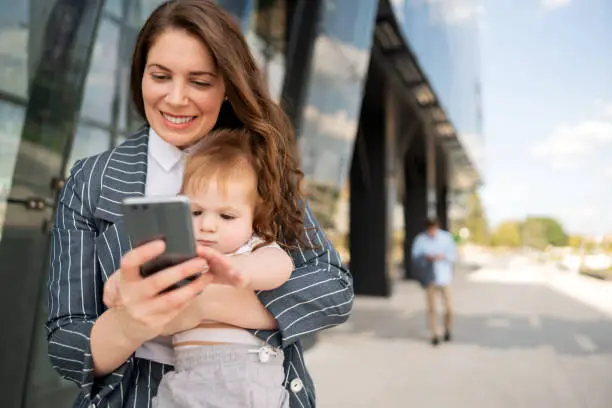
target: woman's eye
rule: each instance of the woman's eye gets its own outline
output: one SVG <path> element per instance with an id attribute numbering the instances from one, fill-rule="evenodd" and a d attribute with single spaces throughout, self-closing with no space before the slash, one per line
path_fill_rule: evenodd
<path id="1" fill-rule="evenodd" d="M 151 76 L 154 80 L 161 81 L 166 80 L 170 78 L 170 76 L 165 74 L 151 74 Z"/>
<path id="2" fill-rule="evenodd" d="M 198 87 L 205 88 L 211 86 L 211 84 L 206 82 L 198 81 L 192 81 L 192 83 Z"/>
<path id="3" fill-rule="evenodd" d="M 226 214 L 222 214 L 221 217 L 222 219 L 227 220 L 231 220 L 235 219 L 235 217 L 231 215 Z"/>

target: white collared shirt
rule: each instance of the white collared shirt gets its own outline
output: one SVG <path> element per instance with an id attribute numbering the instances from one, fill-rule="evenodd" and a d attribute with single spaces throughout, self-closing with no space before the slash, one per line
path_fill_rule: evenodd
<path id="1" fill-rule="evenodd" d="M 145 189 L 145 196 L 170 195 L 176 195 L 180 190 L 185 163 L 185 158 L 187 154 L 197 148 L 198 143 L 189 149 L 182 150 L 162 139 L 153 128 L 150 128 L 149 133 L 147 174 Z"/>

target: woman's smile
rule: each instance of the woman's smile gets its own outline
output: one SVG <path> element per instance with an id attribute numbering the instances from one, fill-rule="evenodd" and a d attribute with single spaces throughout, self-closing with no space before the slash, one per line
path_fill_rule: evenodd
<path id="1" fill-rule="evenodd" d="M 160 113 L 164 120 L 164 124 L 169 127 L 175 129 L 184 129 L 190 126 L 195 120 L 199 116 L 195 115 L 194 116 L 176 115 L 172 115 L 168 113 L 162 111 Z"/>

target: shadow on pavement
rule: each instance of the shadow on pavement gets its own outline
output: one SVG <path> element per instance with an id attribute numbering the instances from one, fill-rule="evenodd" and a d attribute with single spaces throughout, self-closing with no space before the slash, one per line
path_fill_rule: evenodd
<path id="1" fill-rule="evenodd" d="M 567 355 L 612 354 L 612 323 L 608 320 L 579 321 L 545 316 L 538 319 L 538 327 L 533 327 L 533 323 L 529 318 L 504 314 L 478 315 L 460 315 L 454 315 L 454 344 L 463 344 L 495 349 L 521 349 L 545 346 L 553 348 L 557 353 Z M 407 315 L 391 310 L 357 310 L 350 320 L 351 324 L 342 332 L 346 334 L 373 333 L 375 337 L 386 339 L 408 339 L 420 341 L 428 341 L 424 335 L 425 317 L 423 312 L 414 312 Z"/>

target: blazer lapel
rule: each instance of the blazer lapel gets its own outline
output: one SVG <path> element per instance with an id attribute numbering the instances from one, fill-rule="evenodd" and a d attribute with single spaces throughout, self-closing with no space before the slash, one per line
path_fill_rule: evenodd
<path id="1" fill-rule="evenodd" d="M 111 151 L 103 173 L 99 200 L 94 215 L 97 219 L 101 219 L 113 224 L 122 219 L 122 211 L 121 204 L 126 197 L 144 196 L 147 176 L 148 140 L 149 127 L 145 126 L 124 142 Z"/>

